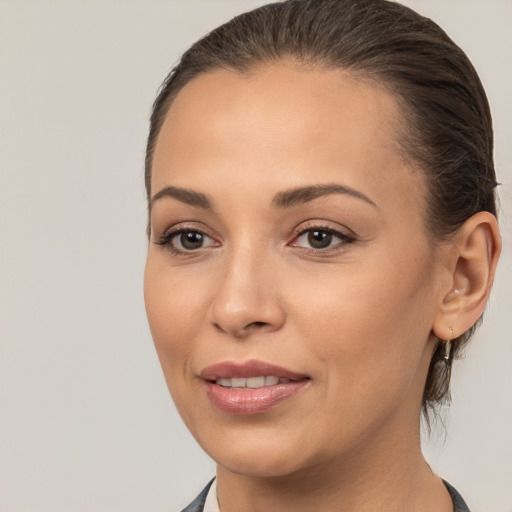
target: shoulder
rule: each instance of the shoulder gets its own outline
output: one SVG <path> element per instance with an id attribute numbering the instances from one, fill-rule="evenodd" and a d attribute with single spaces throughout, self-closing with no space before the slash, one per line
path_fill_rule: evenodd
<path id="1" fill-rule="evenodd" d="M 203 512 L 204 507 L 207 495 L 210 488 L 214 480 L 212 479 L 207 485 L 195 499 L 195 500 L 182 510 L 181 512 Z"/>
<path id="2" fill-rule="evenodd" d="M 470 512 L 469 508 L 462 497 L 454 487 L 447 482 L 443 480 L 443 482 L 449 493 L 452 499 L 454 507 L 454 512 Z"/>

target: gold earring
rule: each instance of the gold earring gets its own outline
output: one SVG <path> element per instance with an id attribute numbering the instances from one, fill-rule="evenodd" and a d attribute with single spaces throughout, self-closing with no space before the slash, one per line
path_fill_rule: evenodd
<path id="1" fill-rule="evenodd" d="M 452 345 L 452 340 L 450 339 L 445 341 L 444 348 L 444 358 L 447 362 L 450 358 L 451 351 Z M 449 328 L 451 336 L 452 339 L 453 337 L 453 330 L 451 326 Z"/>
<path id="2" fill-rule="evenodd" d="M 451 340 L 446 340 L 444 346 L 444 358 L 447 362 L 450 358 L 451 350 Z"/>

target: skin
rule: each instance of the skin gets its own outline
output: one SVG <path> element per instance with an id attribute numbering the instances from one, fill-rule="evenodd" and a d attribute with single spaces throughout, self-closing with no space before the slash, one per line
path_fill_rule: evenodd
<path id="1" fill-rule="evenodd" d="M 216 461 L 221 512 L 274 510 L 287 511 L 452 511 L 451 501 L 439 478 L 433 474 L 421 455 L 419 432 L 421 397 L 436 338 L 452 330 L 458 336 L 483 309 L 493 273 L 474 270 L 463 252 L 480 254 L 481 269 L 496 260 L 497 230 L 485 213 L 449 244 L 435 245 L 425 228 L 426 186 L 422 175 L 403 159 L 396 145 L 400 115 L 393 97 L 383 89 L 337 71 L 301 68 L 287 61 L 257 68 L 243 76 L 226 71 L 209 72 L 193 80 L 178 94 L 168 113 L 155 148 L 151 185 L 153 197 L 168 186 L 206 194 L 213 208 L 192 205 L 168 194 L 153 201 L 151 208 L 151 233 L 145 275 L 145 297 L 148 319 L 168 387 L 183 420 L 204 450 Z M 198 374 L 207 366 L 223 361 L 245 361 L 256 358 L 310 376 L 310 381 L 299 393 L 266 412 L 248 416 L 225 414 L 210 403 Z M 271 206 L 276 194 L 296 188 L 336 183 L 364 195 L 368 200 L 345 193 L 331 193 L 281 209 Z M 205 233 L 203 246 L 188 250 L 181 245 L 179 234 L 162 246 L 157 243 L 172 227 Z M 315 227 L 348 235 L 354 240 L 334 236 L 328 248 L 313 250 L 304 231 Z M 464 299 L 479 292 L 472 302 Z"/>

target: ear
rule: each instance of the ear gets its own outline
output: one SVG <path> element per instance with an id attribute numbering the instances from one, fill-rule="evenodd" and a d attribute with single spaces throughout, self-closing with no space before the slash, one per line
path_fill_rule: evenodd
<path id="1" fill-rule="evenodd" d="M 490 293 L 501 249 L 501 240 L 497 220 L 493 215 L 487 212 L 479 212 L 466 221 L 460 228 L 447 246 L 443 248 L 441 257 L 447 272 L 447 277 L 440 294 L 438 308 L 433 327 L 433 332 L 439 339 L 446 340 L 456 338 L 466 331 L 476 322 L 483 312 Z"/>

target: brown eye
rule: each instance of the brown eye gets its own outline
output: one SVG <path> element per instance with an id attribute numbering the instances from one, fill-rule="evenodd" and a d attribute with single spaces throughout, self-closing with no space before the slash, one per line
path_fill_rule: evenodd
<path id="1" fill-rule="evenodd" d="M 209 236 L 199 230 L 189 229 L 176 229 L 162 235 L 155 243 L 165 247 L 172 253 L 177 254 L 184 254 L 189 253 L 203 249 L 213 247 L 217 247 L 219 244 Z"/>
<path id="2" fill-rule="evenodd" d="M 333 250 L 354 242 L 356 239 L 352 236 L 336 230 L 317 227 L 313 227 L 308 229 L 304 229 L 296 238 L 291 245 L 297 247 L 319 251 Z"/>
<path id="3" fill-rule="evenodd" d="M 325 231 L 315 230 L 313 231 L 309 231 L 307 238 L 310 246 L 316 249 L 321 249 L 329 247 L 332 241 L 333 235 L 332 233 Z"/>
<path id="4" fill-rule="evenodd" d="M 187 231 L 180 233 L 177 237 L 182 248 L 188 250 L 192 250 L 202 248 L 204 241 L 205 236 L 201 233 L 196 231 Z"/>

